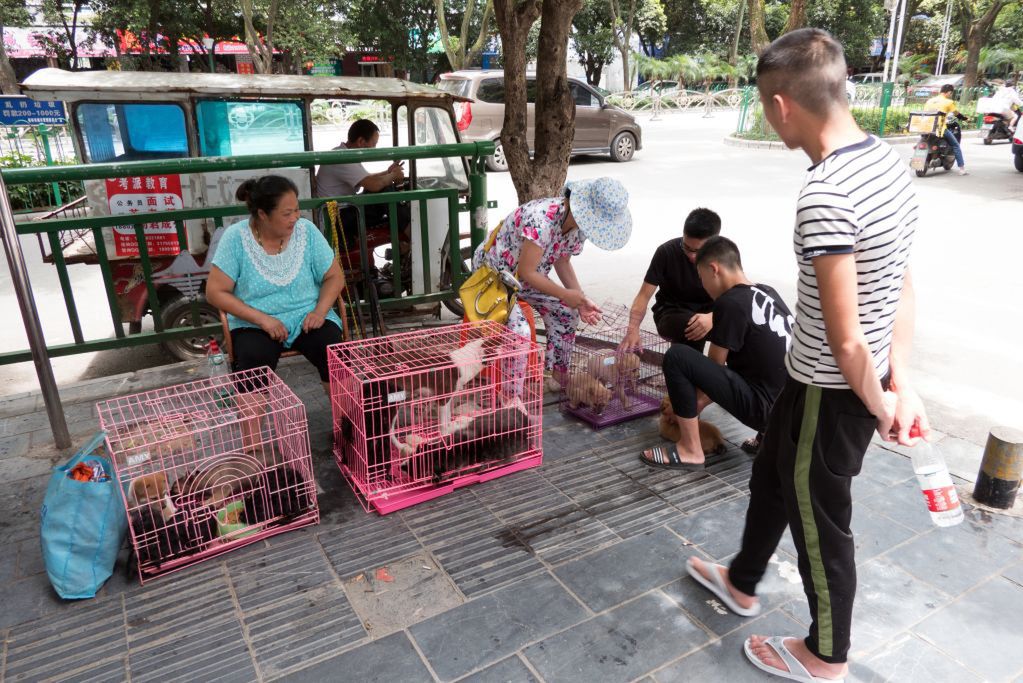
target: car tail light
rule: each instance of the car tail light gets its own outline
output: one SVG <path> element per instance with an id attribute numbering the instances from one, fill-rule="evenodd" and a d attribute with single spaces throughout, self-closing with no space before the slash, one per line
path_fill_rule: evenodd
<path id="1" fill-rule="evenodd" d="M 457 122 L 457 129 L 461 132 L 466 130 L 472 122 L 472 116 L 471 103 L 467 102 L 462 103 L 455 103 L 454 106 Z"/>

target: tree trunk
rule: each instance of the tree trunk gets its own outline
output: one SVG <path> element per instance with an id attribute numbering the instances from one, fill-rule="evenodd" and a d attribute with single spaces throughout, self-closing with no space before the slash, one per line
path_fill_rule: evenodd
<path id="1" fill-rule="evenodd" d="M 743 25 L 745 6 L 744 0 L 739 0 L 737 9 L 738 15 L 737 19 L 728 61 L 729 65 L 733 67 L 733 72 L 729 77 L 729 88 L 736 88 L 738 80 L 734 70 L 738 63 L 738 47 Z"/>
<path id="2" fill-rule="evenodd" d="M 537 102 L 535 108 L 535 138 L 533 167 L 530 181 L 534 187 L 530 198 L 556 195 L 565 182 L 575 129 L 575 104 L 568 87 L 567 72 L 567 51 L 572 19 L 582 6 L 582 0 L 548 0 L 543 3 L 538 48 L 537 71 Z"/>
<path id="3" fill-rule="evenodd" d="M 3 41 L 3 27 L 0 25 L 0 92 L 7 94 L 16 95 L 21 93 L 20 88 L 17 82 L 17 78 L 12 66 Z"/>
<path id="4" fill-rule="evenodd" d="M 612 20 L 612 34 L 615 45 L 621 55 L 623 70 L 624 91 L 630 92 L 632 81 L 629 66 L 629 58 L 631 51 L 631 40 L 636 11 L 636 0 L 631 0 L 627 16 L 622 17 L 617 0 L 609 0 Z M 619 37 L 619 24 L 621 24 L 622 35 Z"/>
<path id="5" fill-rule="evenodd" d="M 594 86 L 599 86 L 604 62 L 591 53 L 585 53 L 582 58 L 582 63 L 586 76 L 587 84 Z"/>
<path id="6" fill-rule="evenodd" d="M 564 182 L 574 133 L 574 104 L 570 96 L 567 79 L 567 47 L 572 18 L 581 7 L 581 0 L 495 0 L 495 13 L 504 53 L 505 111 L 501 141 L 520 203 L 541 197 L 555 195 Z M 530 29 L 537 17 L 541 17 L 538 51 L 536 86 L 534 160 L 529 159 L 529 142 L 527 138 L 526 57 L 525 47 Z"/>
<path id="7" fill-rule="evenodd" d="M 995 0 L 985 13 L 981 17 L 970 22 L 965 41 L 967 50 L 967 57 L 963 87 L 967 88 L 976 87 L 978 78 L 980 51 L 988 42 L 991 31 L 998 15 L 1005 6 L 1005 0 Z"/>
<path id="8" fill-rule="evenodd" d="M 758 55 L 771 43 L 766 31 L 765 20 L 764 0 L 748 0 L 749 4 L 749 19 L 751 38 L 751 46 L 754 53 Z"/>
<path id="9" fill-rule="evenodd" d="M 790 7 L 790 12 L 784 32 L 787 33 L 803 27 L 806 22 L 806 0 L 792 0 Z"/>

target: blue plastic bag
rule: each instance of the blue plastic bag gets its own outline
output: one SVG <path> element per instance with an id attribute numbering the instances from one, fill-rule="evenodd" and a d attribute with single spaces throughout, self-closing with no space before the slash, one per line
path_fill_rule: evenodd
<path id="1" fill-rule="evenodd" d="M 127 518 L 116 478 L 112 476 L 106 481 L 76 481 L 67 475 L 78 462 L 88 459 L 99 460 L 107 473 L 112 473 L 111 463 L 103 453 L 104 432 L 98 432 L 66 465 L 55 468 L 46 491 L 41 512 L 41 533 L 42 555 L 50 581 L 57 593 L 64 599 L 92 598 L 111 575 L 127 530 Z"/>

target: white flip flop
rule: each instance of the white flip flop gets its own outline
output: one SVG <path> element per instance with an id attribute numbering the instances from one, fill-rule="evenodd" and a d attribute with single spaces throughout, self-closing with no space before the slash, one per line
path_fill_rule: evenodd
<path id="1" fill-rule="evenodd" d="M 686 563 L 687 572 L 695 580 L 719 599 L 734 613 L 743 617 L 751 617 L 759 615 L 761 611 L 761 606 L 759 600 L 750 608 L 743 608 L 734 600 L 725 584 L 720 572 L 721 565 L 706 563 L 712 578 L 708 579 L 701 574 L 692 563 L 690 558 Z"/>
<path id="2" fill-rule="evenodd" d="M 771 647 L 788 667 L 788 671 L 769 666 L 760 660 L 752 650 L 750 637 L 744 641 L 743 649 L 745 654 L 752 664 L 765 673 L 781 678 L 806 683 L 844 683 L 844 678 L 837 679 L 817 677 L 811 675 L 803 665 L 787 648 L 784 644 L 785 636 L 774 636 L 766 639 L 765 643 Z"/>

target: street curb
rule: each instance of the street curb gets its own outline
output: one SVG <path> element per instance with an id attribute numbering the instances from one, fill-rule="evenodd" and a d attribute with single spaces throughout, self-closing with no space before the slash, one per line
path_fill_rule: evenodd
<path id="1" fill-rule="evenodd" d="M 766 140 L 750 140 L 730 135 L 723 138 L 723 143 L 727 146 L 751 149 L 783 150 L 788 149 L 782 141 Z M 908 144 L 913 143 L 919 140 L 919 136 L 915 135 L 900 135 L 881 138 L 890 145 L 901 144 Z M 972 130 L 963 133 L 963 137 L 979 137 L 982 131 L 976 130 Z"/>

